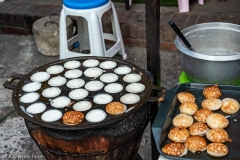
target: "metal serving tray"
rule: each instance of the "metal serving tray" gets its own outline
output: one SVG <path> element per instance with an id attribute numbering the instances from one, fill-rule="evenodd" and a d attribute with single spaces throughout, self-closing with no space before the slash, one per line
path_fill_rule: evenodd
<path id="1" fill-rule="evenodd" d="M 197 105 L 201 109 L 201 101 L 206 98 L 202 94 L 204 88 L 210 85 L 215 85 L 213 84 L 190 83 L 186 83 L 174 87 L 168 90 L 164 100 L 161 104 L 152 126 L 152 130 L 156 145 L 158 150 L 161 155 L 165 157 L 170 159 L 183 160 L 198 160 L 202 159 L 207 160 L 240 160 L 240 124 L 239 126 L 240 119 L 240 110 L 236 113 L 231 115 L 223 113 L 221 110 L 215 111 L 213 113 L 220 113 L 224 115 L 224 116 L 228 116 L 229 124 L 226 130 L 233 142 L 229 143 L 229 142 L 225 143 L 229 149 L 229 153 L 225 156 L 220 158 L 213 157 L 208 155 L 206 151 L 193 153 L 188 150 L 188 154 L 182 157 L 177 157 L 171 156 L 164 154 L 161 150 L 167 143 L 171 143 L 167 135 L 173 126 L 172 124 L 172 120 L 176 115 L 180 113 L 179 109 L 180 103 L 178 100 L 176 95 L 180 92 L 186 91 L 191 93 L 195 95 Z M 235 98 L 240 104 L 240 86 L 223 85 L 219 85 L 222 92 L 220 99 L 227 98 Z M 208 145 L 210 143 L 207 139 Z"/>

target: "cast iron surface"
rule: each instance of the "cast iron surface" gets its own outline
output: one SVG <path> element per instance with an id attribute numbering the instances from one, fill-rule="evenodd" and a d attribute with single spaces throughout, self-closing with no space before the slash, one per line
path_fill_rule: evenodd
<path id="1" fill-rule="evenodd" d="M 128 62 L 109 58 L 103 57 L 79 57 L 75 58 L 70 58 L 68 59 L 55 61 L 39 67 L 33 70 L 26 75 L 21 76 L 21 75 L 16 76 L 6 81 L 4 87 L 6 88 L 13 89 L 12 100 L 14 106 L 20 115 L 29 121 L 36 124 L 50 128 L 70 130 L 77 130 L 103 126 L 115 123 L 127 117 L 139 109 L 145 102 L 149 100 L 154 100 L 150 98 L 152 89 L 157 89 L 156 87 L 154 88 L 151 84 L 151 82 L 144 70 Z M 126 65 L 132 68 L 132 73 L 137 73 L 143 76 L 140 82 L 145 85 L 145 90 L 137 95 L 141 96 L 140 97 L 140 101 L 138 103 L 131 105 L 127 105 L 127 108 L 135 107 L 133 109 L 126 113 L 119 115 L 107 115 L 107 117 L 104 121 L 97 123 L 91 123 L 85 120 L 79 124 L 72 126 L 66 125 L 62 123 L 61 119 L 55 122 L 49 123 L 43 122 L 41 119 L 41 114 L 33 115 L 33 118 L 29 116 L 19 107 L 23 105 L 25 109 L 31 104 L 25 104 L 19 101 L 19 99 L 24 93 L 21 87 L 27 83 L 31 82 L 30 78 L 32 74 L 41 71 L 46 71 L 47 68 L 54 65 L 62 65 L 66 62 L 72 60 L 77 60 L 82 62 L 88 59 L 96 59 L 100 61 L 100 64 L 102 61 L 111 60 L 117 62 L 117 67 L 122 65 Z M 117 82 L 123 85 L 124 89 L 122 92 L 115 94 L 111 94 L 113 97 L 113 101 L 120 101 L 120 96 L 128 92 L 124 88 L 129 84 L 122 80 L 124 75 L 119 75 L 119 79 Z M 101 90 L 94 92 L 89 92 L 89 96 L 85 100 L 90 100 L 93 104 L 92 109 L 99 108 L 105 110 L 105 105 L 101 105 L 95 104 L 92 100 L 93 96 L 99 93 L 106 93 L 102 88 Z M 49 99 L 42 96 L 41 95 L 42 90 L 50 86 L 45 82 L 43 82 L 42 87 L 38 92 L 41 96 L 37 102 L 44 102 L 47 106 L 47 110 L 52 109 L 49 103 Z M 64 96 L 62 95 L 68 96 L 68 93 L 72 90 L 64 85 L 60 87 L 62 93 L 58 96 Z M 71 106 L 60 109 L 63 114 L 68 111 L 73 110 Z M 80 78 L 84 79 L 86 84 L 91 79 L 82 75 Z M 20 81 L 15 85 L 11 84 L 14 79 L 19 79 Z M 81 66 L 78 68 L 84 72 L 86 68 L 81 65 Z M 61 73 L 57 75 L 63 76 L 67 69 L 66 69 Z M 105 74 L 106 73 L 112 73 L 113 69 L 111 70 L 106 70 Z M 52 74 L 50 78 L 57 76 Z M 88 111 L 84 112 L 85 116 Z M 95 79 L 95 80 L 99 80 L 99 77 Z M 71 100 L 75 102 L 77 101 Z"/>
<path id="2" fill-rule="evenodd" d="M 240 150 L 240 140 L 239 136 L 240 132 L 240 129 L 238 124 L 240 120 L 240 110 L 236 113 L 231 115 L 223 113 L 221 110 L 215 111 L 213 113 L 219 113 L 225 115 L 223 116 L 228 116 L 229 124 L 226 130 L 233 142 L 229 143 L 225 143 L 229 149 L 229 153 L 225 156 L 221 158 L 216 158 L 208 155 L 206 151 L 201 152 L 193 153 L 189 151 L 187 155 L 182 157 L 177 157 L 169 156 L 161 152 L 161 148 L 165 145 L 170 142 L 167 136 L 170 130 L 173 126 L 172 124 L 172 120 L 176 115 L 180 113 L 179 110 L 180 103 L 178 100 L 176 95 L 180 92 L 186 91 L 191 93 L 195 95 L 197 104 L 200 109 L 202 100 L 205 99 L 202 93 L 205 87 L 213 84 L 190 83 L 186 83 L 174 87 L 168 90 L 164 100 L 161 104 L 160 108 L 156 117 L 153 124 L 152 129 L 157 147 L 160 154 L 168 158 L 180 160 L 187 159 L 195 160 L 199 159 L 218 160 L 226 160 L 240 159 L 240 154 L 238 153 Z M 240 86 L 223 85 L 219 85 L 222 92 L 220 99 L 227 98 L 234 98 L 240 103 Z M 207 141 L 209 145 L 209 143 L 211 142 Z"/>

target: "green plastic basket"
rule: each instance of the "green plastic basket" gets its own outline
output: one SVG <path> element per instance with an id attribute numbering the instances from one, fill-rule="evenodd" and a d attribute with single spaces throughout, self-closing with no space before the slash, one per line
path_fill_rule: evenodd
<path id="1" fill-rule="evenodd" d="M 185 72 L 184 71 L 180 74 L 179 79 L 179 84 L 183 84 L 188 82 L 192 82 L 187 76 Z"/>
<path id="2" fill-rule="evenodd" d="M 186 73 L 184 71 L 180 74 L 179 79 L 179 84 L 185 84 L 183 83 L 194 82 L 192 81 L 188 78 Z M 240 82 L 237 84 L 236 85 L 240 86 Z"/>

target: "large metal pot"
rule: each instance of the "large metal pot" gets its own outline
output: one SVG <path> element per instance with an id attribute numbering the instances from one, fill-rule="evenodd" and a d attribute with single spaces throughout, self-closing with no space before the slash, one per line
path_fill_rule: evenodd
<path id="1" fill-rule="evenodd" d="M 182 66 L 188 77 L 188 78 L 194 82 L 208 83 L 229 84 L 236 84 L 240 82 L 240 44 L 239 46 L 240 38 L 240 26 L 238 25 L 227 23 L 214 22 L 212 23 L 206 23 L 194 25 L 182 30 L 182 32 L 193 47 L 195 51 L 188 50 L 181 40 L 177 36 L 174 42 L 178 50 L 182 52 Z"/>

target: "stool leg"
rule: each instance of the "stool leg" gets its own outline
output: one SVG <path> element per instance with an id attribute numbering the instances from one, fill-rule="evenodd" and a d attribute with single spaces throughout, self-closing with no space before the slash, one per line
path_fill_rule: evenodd
<path id="1" fill-rule="evenodd" d="M 60 23 L 59 27 L 60 25 L 59 30 L 60 30 L 59 39 L 60 55 L 60 59 L 65 59 L 66 57 L 66 53 L 68 49 L 67 42 L 66 24 L 66 16 L 64 12 L 64 10 L 62 10 L 60 16 Z"/>
<path id="2" fill-rule="evenodd" d="M 132 0 L 129 0 L 129 4 L 131 7 L 132 3 Z"/>
<path id="3" fill-rule="evenodd" d="M 80 43 L 79 50 L 81 52 L 85 50 L 90 50 L 89 36 L 88 25 L 87 21 L 86 19 L 82 17 L 78 17 L 77 23 L 78 27 L 78 38 Z"/>
<path id="4" fill-rule="evenodd" d="M 127 53 L 126 55 L 125 50 L 122 37 L 121 31 L 118 19 L 118 17 L 114 6 L 111 1 L 112 10 L 112 14 L 113 12 L 112 17 L 113 15 L 112 20 L 113 33 L 118 37 L 116 38 L 120 40 L 121 49 L 119 50 L 119 54 L 122 55 L 122 56 L 124 60 L 127 59 Z"/>
<path id="5" fill-rule="evenodd" d="M 96 14 L 97 13 L 91 13 L 93 14 L 89 15 L 88 21 L 92 21 L 87 24 L 89 24 L 88 27 L 89 32 L 90 48 L 92 55 L 97 56 L 99 56 L 104 57 L 106 53 L 104 52 L 106 51 L 104 43 L 103 31 L 101 25 L 101 21 Z"/>
<path id="6" fill-rule="evenodd" d="M 189 12 L 189 0 L 178 0 L 179 13 L 180 12 Z"/>
<path id="7" fill-rule="evenodd" d="M 198 2 L 200 5 L 204 5 L 204 0 L 198 0 Z"/>

